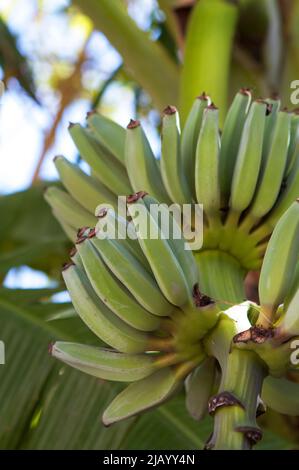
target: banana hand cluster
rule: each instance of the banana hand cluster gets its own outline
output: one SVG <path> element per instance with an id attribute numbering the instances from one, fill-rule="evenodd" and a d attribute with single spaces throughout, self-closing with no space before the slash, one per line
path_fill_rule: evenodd
<path id="1" fill-rule="evenodd" d="M 217 109 L 205 93 L 196 99 L 181 134 L 178 110 L 171 106 L 165 108 L 162 120 L 161 160 L 156 159 L 139 121 L 131 121 L 126 130 L 98 113 L 89 113 L 86 127 L 71 123 L 70 132 L 83 160 L 90 166 L 90 176 L 60 156 L 54 161 L 65 190 L 53 186 L 46 191 L 46 198 L 66 233 L 77 245 L 62 275 L 77 313 L 105 346 L 94 347 L 57 341 L 51 348 L 53 356 L 82 371 L 100 378 L 131 383 L 113 400 L 104 413 L 103 422 L 108 425 L 149 409 L 165 401 L 185 383 L 187 408 L 194 419 L 201 419 L 209 409 L 211 414 L 224 405 L 243 408 L 243 404 L 228 390 L 227 373 L 238 391 L 238 382 L 234 374 L 235 349 L 249 349 L 248 354 L 262 363 L 265 373 L 263 396 L 265 402 L 277 410 L 288 383 L 293 395 L 288 403 L 290 414 L 298 413 L 298 388 L 288 377 L 296 368 L 290 362 L 292 342 L 299 334 L 299 268 L 298 263 L 299 241 L 299 203 L 294 202 L 299 195 L 299 115 L 281 109 L 279 100 L 253 100 L 250 91 L 243 88 L 235 97 L 227 115 L 222 133 L 219 128 Z M 203 275 L 197 271 L 202 258 L 184 248 L 186 241 L 174 235 L 185 226 L 173 218 L 169 237 L 165 237 L 160 215 L 169 215 L 167 205 L 160 206 L 160 214 L 151 211 L 151 206 L 157 202 L 169 204 L 203 204 L 204 237 L 202 250 L 211 259 L 221 253 L 238 265 L 242 272 L 262 267 L 259 287 L 260 305 L 251 305 L 251 326 L 247 331 L 235 332 L 235 322 L 208 297 L 200 292 L 198 284 Z M 260 438 L 259 430 L 255 425 L 255 402 L 252 407 L 254 415 L 245 416 L 242 426 L 236 430 L 255 442 Z M 115 223 L 124 231 L 133 235 L 120 240 L 97 236 L 106 226 L 113 227 Z M 131 194 L 127 199 L 129 221 L 116 214 L 117 196 Z M 96 206 L 109 203 L 110 209 L 95 212 Z M 144 223 L 140 222 L 137 205 L 143 207 Z M 148 226 L 155 231 L 156 237 L 148 236 Z M 214 271 L 210 269 L 206 274 L 211 281 Z M 244 372 L 243 383 L 248 379 Z"/>
<path id="2" fill-rule="evenodd" d="M 75 229 L 79 226 L 94 226 L 94 208 L 104 202 L 116 207 L 118 195 L 126 195 L 134 192 L 145 191 L 162 203 L 203 204 L 204 212 L 204 241 L 202 250 L 220 250 L 231 254 L 244 270 L 259 269 L 270 236 L 279 218 L 299 194 L 299 115 L 281 109 L 279 100 L 253 100 L 249 89 L 242 89 L 235 97 L 228 112 L 222 133 L 219 129 L 217 109 L 205 93 L 195 100 L 181 134 L 178 111 L 171 105 L 164 110 L 162 121 L 162 149 L 160 161 L 156 159 L 139 121 L 131 121 L 126 130 L 114 122 L 98 113 L 94 112 L 88 114 L 86 127 L 76 124 L 70 124 L 70 133 L 83 159 L 91 166 L 91 176 L 87 175 L 78 167 L 57 156 L 55 164 L 67 193 L 57 188 L 50 188 L 45 195 L 55 215 L 70 238 L 75 240 Z"/>
<path id="3" fill-rule="evenodd" d="M 252 316 L 252 327 L 234 336 L 234 342 L 237 347 L 255 351 L 263 362 L 269 375 L 264 384 L 264 400 L 271 407 L 280 412 L 295 415 L 299 414 L 299 406 L 298 402 L 299 384 L 288 379 L 292 373 L 298 377 L 299 363 L 299 274 L 299 200 L 296 200 L 289 208 L 280 219 L 275 228 L 269 242 L 263 262 L 259 283 L 259 289 L 260 305 L 252 306 L 259 315 Z"/>
<path id="4" fill-rule="evenodd" d="M 132 220 L 128 223 L 111 210 L 101 211 L 96 229 L 83 228 L 79 230 L 75 248 L 71 253 L 71 261 L 63 268 L 63 277 L 77 313 L 94 334 L 104 343 L 105 347 L 95 347 L 72 343 L 58 342 L 51 347 L 52 355 L 71 366 L 99 378 L 132 383 L 115 398 L 103 414 L 103 422 L 108 425 L 134 415 L 161 403 L 171 396 L 183 385 L 185 379 L 195 370 L 196 378 L 190 378 L 190 404 L 195 387 L 200 387 L 207 403 L 214 375 L 207 380 L 207 365 L 211 363 L 203 349 L 203 338 L 216 324 L 220 313 L 216 303 L 199 293 L 197 267 L 192 251 L 184 249 L 184 238 L 174 238 L 174 230 L 181 230 L 169 212 L 171 223 L 170 237 L 165 238 L 159 214 L 152 213 L 149 206 L 156 201 L 144 192 L 128 197 L 128 207 Z M 98 236 L 105 224 L 113 220 L 136 234 L 135 239 L 114 239 Z M 157 239 L 147 238 L 145 233 L 148 221 L 157 231 Z M 141 204 L 145 214 L 144 225 L 136 218 L 137 204 Z M 204 415 L 203 411 L 196 410 L 198 419 Z"/>

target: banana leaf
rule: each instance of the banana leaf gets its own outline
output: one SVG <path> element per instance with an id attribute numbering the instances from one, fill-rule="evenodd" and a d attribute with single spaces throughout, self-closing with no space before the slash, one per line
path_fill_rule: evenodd
<path id="1" fill-rule="evenodd" d="M 123 3 L 118 0 L 102 0 L 99 2 L 95 0 L 74 0 L 73 3 L 92 19 L 96 28 L 103 32 L 112 45 L 115 47 L 122 57 L 125 65 L 132 76 L 151 96 L 155 104 L 159 109 L 163 109 L 168 103 L 177 104 L 178 90 L 179 70 L 177 65 L 171 58 L 167 51 L 157 42 L 152 41 L 147 33 L 138 28 L 133 19 L 129 16 Z"/>
<path id="2" fill-rule="evenodd" d="M 183 394 L 178 395 L 166 404 L 152 411 L 107 428 L 102 425 L 101 416 L 105 408 L 122 387 L 122 385 L 93 378 L 58 363 L 48 355 L 47 347 L 50 342 L 59 339 L 70 339 L 96 345 L 100 343 L 98 339 L 84 327 L 69 303 L 55 304 L 49 300 L 56 289 L 43 289 L 23 291 L 2 288 L 0 292 L 0 339 L 5 343 L 5 365 L 0 365 L 0 449 L 148 449 L 202 449 L 212 429 L 212 419 L 208 417 L 201 423 L 195 422 L 186 412 Z M 266 432 L 265 439 L 259 448 L 291 448 L 291 443 L 273 433 Z"/>
<path id="3" fill-rule="evenodd" d="M 66 252 L 69 245 L 65 235 L 60 226 L 52 214 L 51 210 L 43 198 L 44 185 L 37 185 L 26 190 L 11 194 L 0 196 L 0 215 L 1 219 L 0 230 L 0 276 L 3 277 L 8 272 L 10 268 L 25 265 L 41 270 L 55 277 L 59 276 L 57 269 L 66 259 Z"/>

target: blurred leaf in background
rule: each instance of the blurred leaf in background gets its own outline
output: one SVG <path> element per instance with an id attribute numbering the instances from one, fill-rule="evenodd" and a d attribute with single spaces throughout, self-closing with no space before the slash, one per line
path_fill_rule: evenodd
<path id="1" fill-rule="evenodd" d="M 3 79 L 4 83 L 7 83 L 11 77 L 16 78 L 27 94 L 37 102 L 36 89 L 31 69 L 26 57 L 19 50 L 17 43 L 17 39 L 11 32 L 4 20 L 0 17 L 0 65 L 3 70 Z"/>
<path id="2" fill-rule="evenodd" d="M 44 272 L 57 279 L 59 276 L 58 268 L 66 258 L 66 250 L 69 245 L 65 235 L 48 206 L 43 197 L 44 185 L 38 185 L 17 193 L 3 196 L 0 196 L 0 215 L 1 219 L 0 232 L 0 274 L 2 278 L 13 267 L 27 265 L 35 269 L 44 271 Z"/>

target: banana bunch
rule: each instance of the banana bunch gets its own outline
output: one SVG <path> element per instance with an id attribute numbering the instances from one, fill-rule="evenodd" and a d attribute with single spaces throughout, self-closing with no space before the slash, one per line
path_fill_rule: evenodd
<path id="1" fill-rule="evenodd" d="M 194 418 L 200 420 L 208 410 L 215 418 L 216 439 L 224 406 L 238 408 L 239 425 L 233 430 L 244 435 L 249 443 L 255 442 L 261 437 L 255 418 L 258 405 L 254 398 L 247 413 L 245 408 L 247 397 L 243 392 L 256 364 L 261 364 L 265 375 L 263 394 L 264 401 L 275 409 L 289 381 L 295 394 L 299 391 L 288 375 L 297 368 L 290 362 L 292 342 L 299 333 L 298 294 L 299 280 L 298 254 L 299 246 L 299 203 L 294 202 L 299 195 L 299 115 L 280 108 L 279 100 L 253 100 L 250 91 L 244 88 L 234 97 L 221 132 L 219 128 L 218 110 L 205 93 L 196 99 L 181 133 L 178 111 L 170 105 L 163 112 L 161 158 L 156 159 L 139 121 L 131 120 L 126 130 L 98 113 L 88 113 L 86 127 L 76 124 L 70 124 L 70 133 L 83 159 L 90 167 L 90 175 L 60 156 L 54 161 L 65 190 L 55 187 L 48 188 L 45 196 L 58 220 L 76 246 L 63 272 L 64 279 L 77 313 L 103 344 L 97 347 L 61 342 L 54 343 L 51 354 L 69 365 L 99 378 L 130 383 L 104 411 L 103 422 L 108 425 L 159 405 L 185 385 L 187 409 Z M 219 270 L 212 271 L 216 265 L 233 263 L 242 273 L 262 267 L 259 289 L 260 305 L 252 304 L 247 312 L 240 304 L 240 319 L 252 322 L 250 328 L 242 331 L 221 302 L 229 300 L 219 294 Z M 190 205 L 193 211 L 191 224 L 195 225 L 196 203 L 203 204 L 203 245 L 199 252 L 184 249 L 187 242 L 176 234 L 184 229 L 184 220 L 172 217 L 167 206 L 174 202 L 180 206 Z M 217 278 L 216 302 L 199 290 L 204 275 L 211 286 Z M 128 195 L 125 219 L 119 214 L 117 195 Z M 117 222 L 118 231 L 129 235 L 116 238 L 105 236 Z M 166 237 L 161 218 L 167 215 L 171 221 L 170 236 Z M 160 214 L 150 210 L 159 201 Z M 227 283 L 232 288 L 238 276 L 230 278 Z M 298 401 L 294 397 L 290 401 L 296 408 Z M 149 234 L 149 226 L 156 236 Z"/>
<path id="2" fill-rule="evenodd" d="M 259 291 L 260 305 L 253 306 L 258 315 L 252 316 L 252 327 L 234 336 L 234 343 L 238 348 L 247 349 L 256 352 L 266 367 L 268 376 L 264 384 L 264 400 L 271 407 L 280 412 L 295 415 L 299 415 L 299 405 L 298 400 L 299 384 L 287 378 L 293 373 L 297 377 L 299 366 L 299 198 L 289 208 L 280 219 L 275 228 L 269 242 L 263 262 L 259 283 Z"/>
<path id="3" fill-rule="evenodd" d="M 236 95 L 227 114 L 222 133 L 219 128 L 218 110 L 211 102 L 210 98 L 204 94 L 195 99 L 182 133 L 180 129 L 179 115 L 175 107 L 169 105 L 164 111 L 162 121 L 162 143 L 160 160 L 156 159 L 139 121 L 131 121 L 126 130 L 114 122 L 96 112 L 88 113 L 86 127 L 71 123 L 69 130 L 82 158 L 91 167 L 90 175 L 85 174 L 80 168 L 60 156 L 55 159 L 55 164 L 66 191 L 51 187 L 46 193 L 46 198 L 69 237 L 75 242 L 77 226 L 95 226 L 94 210 L 99 204 L 105 203 L 117 208 L 117 195 L 125 195 L 141 191 L 145 191 L 162 203 L 203 204 L 204 214 L 204 233 L 202 250 L 218 250 L 230 254 L 245 271 L 260 268 L 270 235 L 280 217 L 299 194 L 299 115 L 280 108 L 279 100 L 253 100 L 249 89 L 242 89 Z"/>
<path id="4" fill-rule="evenodd" d="M 99 211 L 97 228 L 83 228 L 78 231 L 75 248 L 71 253 L 71 261 L 63 268 L 63 278 L 77 313 L 90 329 L 104 344 L 98 347 L 57 341 L 51 348 L 51 354 L 65 363 L 97 378 L 131 383 L 110 403 L 103 416 L 104 425 L 108 425 L 139 413 L 162 403 L 175 393 L 189 376 L 187 408 L 199 419 L 203 416 L 215 377 L 215 363 L 208 358 L 203 347 L 203 339 L 217 324 L 220 312 L 215 302 L 199 292 L 197 265 L 191 250 L 185 250 L 183 238 L 176 238 L 175 234 L 180 233 L 180 226 L 167 208 L 163 208 L 170 221 L 170 235 L 166 238 L 159 214 L 151 211 L 151 205 L 158 202 L 144 192 L 127 197 L 128 209 L 131 216 L 130 222 L 117 215 L 112 209 Z M 111 224 L 116 220 L 120 227 L 130 233 L 132 237 L 111 239 L 104 232 L 104 226 Z M 200 402 L 201 409 L 195 408 L 194 391 L 200 388 L 203 398 Z M 158 233 L 156 238 L 145 237 L 148 227 Z M 143 208 L 144 219 L 142 223 L 136 213 Z"/>

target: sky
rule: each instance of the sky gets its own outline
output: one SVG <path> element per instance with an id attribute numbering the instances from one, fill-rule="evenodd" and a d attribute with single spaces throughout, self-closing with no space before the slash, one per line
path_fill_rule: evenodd
<path id="1" fill-rule="evenodd" d="M 0 15 L 3 15 L 13 33 L 17 35 L 19 48 L 32 62 L 33 71 L 38 80 L 38 93 L 42 106 L 38 105 L 22 91 L 16 81 L 11 80 L 0 101 L 0 156 L 1 160 L 0 183 L 0 194 L 7 194 L 27 188 L 31 183 L 32 177 L 39 158 L 45 133 L 50 127 L 59 101 L 48 85 L 50 69 L 48 61 L 52 62 L 56 58 L 72 61 L 77 55 L 85 39 L 82 27 L 69 24 L 69 17 L 61 13 L 61 9 L 68 7 L 69 0 L 0 0 Z M 40 174 L 43 179 L 52 180 L 58 177 L 52 161 L 55 155 L 62 154 L 72 161 L 76 158 L 77 152 L 67 130 L 68 122 L 84 122 L 86 112 L 91 109 L 88 99 L 83 98 L 75 101 L 65 112 L 58 128 L 55 143 L 46 156 Z M 121 63 L 121 58 L 101 33 L 94 31 L 88 43 L 87 54 L 92 63 L 92 68 L 84 74 L 83 79 L 96 88 Z M 112 85 L 105 94 L 102 105 L 104 112 L 124 126 L 134 117 L 133 94 L 126 86 Z M 9 272 L 4 284 L 9 287 L 42 287 L 49 284 L 47 277 L 26 267 Z M 132 0 L 130 8 L 130 13 L 141 28 L 147 29 L 149 14 L 155 4 L 155 0 Z M 159 146 L 156 132 L 149 122 L 142 122 L 155 152 L 159 154 Z M 46 57 L 45 60 L 34 60 L 35 57 Z M 36 15 L 38 4 L 42 14 Z"/>

